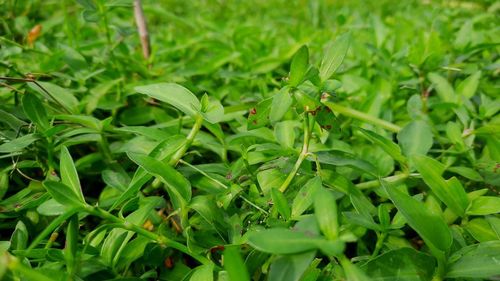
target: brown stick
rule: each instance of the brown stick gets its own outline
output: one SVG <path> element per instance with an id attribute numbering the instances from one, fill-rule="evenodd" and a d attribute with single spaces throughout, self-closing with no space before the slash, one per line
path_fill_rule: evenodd
<path id="1" fill-rule="evenodd" d="M 146 20 L 142 7 L 141 0 L 134 0 L 134 15 L 140 38 L 142 47 L 143 55 L 146 60 L 148 60 L 150 56 L 150 44 L 149 37 Z"/>

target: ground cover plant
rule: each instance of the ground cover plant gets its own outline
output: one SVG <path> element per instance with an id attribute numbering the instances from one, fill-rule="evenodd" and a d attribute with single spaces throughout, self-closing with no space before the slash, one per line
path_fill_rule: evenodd
<path id="1" fill-rule="evenodd" d="M 150 38 L 148 48 L 145 30 L 137 31 L 133 0 L 22 1 L 0 0 L 0 280 L 287 280 L 483 280 L 500 278 L 500 175 L 499 23 L 500 4 L 496 1 L 173 1 L 142 1 Z"/>

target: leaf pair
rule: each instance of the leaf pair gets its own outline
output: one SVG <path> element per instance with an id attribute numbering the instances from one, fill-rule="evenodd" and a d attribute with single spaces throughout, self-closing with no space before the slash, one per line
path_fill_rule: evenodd
<path id="1" fill-rule="evenodd" d="M 68 208 L 85 208 L 87 204 L 86 203 L 82 191 L 76 168 L 67 148 L 64 145 L 61 149 L 60 171 L 61 177 L 61 182 L 51 181 L 44 181 L 43 184 L 46 189 L 57 202 Z"/>

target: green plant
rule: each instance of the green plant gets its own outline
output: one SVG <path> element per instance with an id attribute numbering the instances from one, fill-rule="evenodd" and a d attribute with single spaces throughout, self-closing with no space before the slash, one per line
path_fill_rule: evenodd
<path id="1" fill-rule="evenodd" d="M 486 2 L 390 1 L 365 2 L 361 1 L 257 1 L 235 2 L 172 1 L 142 2 L 151 37 L 151 52 L 145 61 L 133 21 L 133 0 L 107 1 L 95 0 L 26 2 L 0 1 L 0 182 L 0 277 L 7 280 L 477 280 L 500 276 L 499 132 L 498 64 L 498 4 Z"/>

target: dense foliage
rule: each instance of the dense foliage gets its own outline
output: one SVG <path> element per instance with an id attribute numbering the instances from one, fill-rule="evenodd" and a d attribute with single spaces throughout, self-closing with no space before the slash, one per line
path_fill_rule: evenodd
<path id="1" fill-rule="evenodd" d="M 499 77 L 500 1 L 281 1 L 142 1 L 151 37 L 151 56 L 144 58 L 135 24 L 131 0 L 32 0 L 28 1 L 0 0 L 0 280 L 303 280 L 481 280 L 500 276 L 500 156 Z"/>

